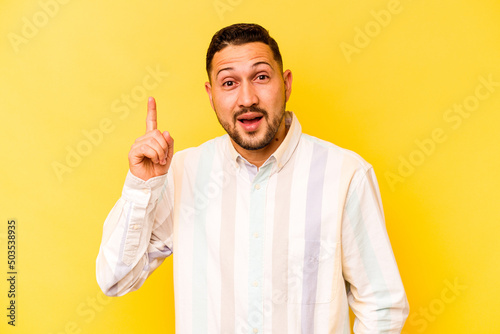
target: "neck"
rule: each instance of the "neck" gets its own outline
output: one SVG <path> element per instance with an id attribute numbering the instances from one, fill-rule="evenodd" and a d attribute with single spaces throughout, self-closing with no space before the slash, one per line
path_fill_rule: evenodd
<path id="1" fill-rule="evenodd" d="M 265 147 L 261 149 L 255 150 L 248 150 L 244 149 L 237 144 L 231 139 L 231 141 L 236 151 L 250 163 L 260 168 L 268 158 L 276 151 L 283 141 L 286 136 L 288 129 L 285 125 L 285 116 L 283 119 L 280 125 L 276 134 L 270 143 Z"/>

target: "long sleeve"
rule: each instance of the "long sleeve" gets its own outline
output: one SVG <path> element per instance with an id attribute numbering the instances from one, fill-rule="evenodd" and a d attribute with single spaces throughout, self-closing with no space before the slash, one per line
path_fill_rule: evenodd
<path id="1" fill-rule="evenodd" d="M 346 201 L 342 224 L 342 265 L 344 278 L 347 282 L 348 292 L 348 302 L 355 315 L 354 332 L 358 334 L 391 333 L 400 333 L 409 312 L 409 306 L 386 229 L 380 193 L 375 175 L 372 166 L 365 172 L 360 172 L 354 176 Z"/>
<path id="2" fill-rule="evenodd" d="M 120 296 L 138 289 L 146 279 L 164 260 L 168 256 L 172 254 L 173 247 L 172 240 L 172 188 L 169 184 L 173 182 L 168 174 L 144 181 L 132 175 L 129 170 L 126 178 L 121 197 L 112 209 L 104 223 L 102 240 L 96 262 L 96 270 L 97 282 L 104 293 L 109 296 Z"/>

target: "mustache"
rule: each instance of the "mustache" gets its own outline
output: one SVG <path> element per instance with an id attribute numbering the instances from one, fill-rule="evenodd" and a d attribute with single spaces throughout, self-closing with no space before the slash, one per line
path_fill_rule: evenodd
<path id="1" fill-rule="evenodd" d="M 237 111 L 233 116 L 233 121 L 236 122 L 237 122 L 237 118 L 243 114 L 247 113 L 248 112 L 258 112 L 264 115 L 262 116 L 267 119 L 268 117 L 268 113 L 267 111 L 256 106 L 250 106 L 252 107 L 244 108 L 243 108 Z"/>

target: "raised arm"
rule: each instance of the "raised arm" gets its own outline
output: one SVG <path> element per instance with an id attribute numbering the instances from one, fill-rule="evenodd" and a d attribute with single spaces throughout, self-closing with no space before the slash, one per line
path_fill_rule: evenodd
<path id="1" fill-rule="evenodd" d="M 168 132 L 161 132 L 157 129 L 156 104 L 154 99 L 150 98 L 148 102 L 148 109 L 146 123 L 146 133 L 135 141 L 129 153 L 129 171 L 126 178 L 121 197 L 116 203 L 106 219 L 104 224 L 102 240 L 96 262 L 96 271 L 97 281 L 103 292 L 109 296 L 119 296 L 138 289 L 146 279 L 172 252 L 172 197 L 173 187 L 171 179 L 167 173 L 173 157 L 173 140 Z"/>

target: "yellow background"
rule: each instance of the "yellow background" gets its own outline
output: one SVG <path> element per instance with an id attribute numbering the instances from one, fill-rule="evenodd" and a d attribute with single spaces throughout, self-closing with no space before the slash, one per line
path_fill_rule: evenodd
<path id="1" fill-rule="evenodd" d="M 266 27 L 279 43 L 286 67 L 294 73 L 293 93 L 287 108 L 297 113 L 305 132 L 359 153 L 374 166 L 381 190 L 389 233 L 412 310 L 403 333 L 500 333 L 499 242 L 500 134 L 500 2 L 493 0 L 453 0 L 287 1 L 237 0 L 137 1 L 113 2 L 70 0 L 2 1 L 0 7 L 0 222 L 0 296 L 1 310 L 0 333 L 172 333 L 174 326 L 172 260 L 168 258 L 139 291 L 120 298 L 103 297 L 95 281 L 95 263 L 104 219 L 119 196 L 127 170 L 127 153 L 133 141 L 145 131 L 146 94 L 157 97 L 160 129 L 172 132 L 177 150 L 193 146 L 224 133 L 209 105 L 203 86 L 206 78 L 204 58 L 211 36 L 221 27 L 238 22 L 257 22 Z M 15 217 L 18 225 L 18 248 L 17 327 L 7 326 L 6 238 L 7 220 Z M 449 108 L 466 103 L 474 110 L 461 118 Z M 79 149 L 86 154 L 69 167 L 66 160 L 69 151 Z M 434 130 L 441 131 L 440 143 L 428 144 Z M 410 169 L 399 166 L 410 159 L 415 163 Z M 85 133 L 94 133 L 94 144 L 90 145 Z M 426 154 L 415 141 L 428 143 Z M 486 89 L 480 78 L 496 83 Z M 160 71 L 155 82 L 147 71 Z M 133 96 L 128 106 L 121 100 Z M 459 284 L 459 289 L 449 289 L 449 285 Z M 55 167 L 67 166 L 56 174 Z"/>

